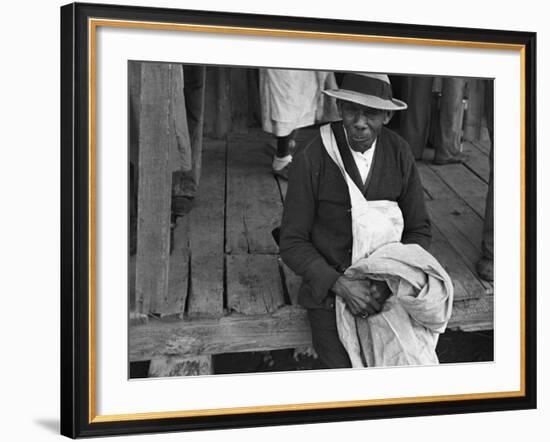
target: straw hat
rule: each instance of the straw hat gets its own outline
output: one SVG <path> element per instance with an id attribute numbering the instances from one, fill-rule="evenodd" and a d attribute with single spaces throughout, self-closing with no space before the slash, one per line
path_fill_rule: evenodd
<path id="1" fill-rule="evenodd" d="M 386 74 L 350 73 L 346 73 L 343 78 L 342 84 L 340 89 L 332 89 L 322 91 L 327 95 L 337 99 L 356 103 L 371 108 L 390 111 L 407 110 L 407 104 L 400 100 L 393 98 L 391 84 L 389 78 Z"/>

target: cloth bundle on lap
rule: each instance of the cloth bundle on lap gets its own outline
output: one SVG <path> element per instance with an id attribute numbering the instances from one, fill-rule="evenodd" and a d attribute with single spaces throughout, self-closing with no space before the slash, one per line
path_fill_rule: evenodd
<path id="1" fill-rule="evenodd" d="M 453 294 L 453 285 L 447 273 L 432 255 L 416 244 L 405 244 L 394 242 L 381 247 L 365 258 L 359 260 L 346 270 L 346 275 L 355 279 L 367 278 L 386 281 L 392 293 L 380 313 L 363 319 L 354 317 L 341 303 L 337 311 L 337 319 L 340 338 L 349 354 L 353 367 L 374 366 L 424 365 L 439 363 L 435 351 L 439 334 L 444 332 L 451 314 Z"/>
<path id="2" fill-rule="evenodd" d="M 452 312 L 453 292 L 452 280 L 433 256 L 417 244 L 400 244 L 404 223 L 402 214 L 396 201 L 367 201 L 346 171 L 330 126 L 325 124 L 320 130 L 323 143 L 330 157 L 339 167 L 347 182 L 351 200 L 353 241 L 352 264 L 346 271 L 346 275 L 356 279 L 367 278 L 386 281 L 392 293 L 386 302 L 381 312 L 363 319 L 353 316 L 342 299 L 336 296 L 336 313 L 339 336 L 350 357 L 352 367 L 438 364 L 438 359 L 435 350 L 439 334 L 444 331 Z"/>

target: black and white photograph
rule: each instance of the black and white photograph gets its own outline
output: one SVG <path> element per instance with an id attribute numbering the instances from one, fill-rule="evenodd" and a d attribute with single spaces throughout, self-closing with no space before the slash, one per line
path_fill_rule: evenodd
<path id="1" fill-rule="evenodd" d="M 494 358 L 493 219 L 494 79 L 462 76 L 412 75 L 407 73 L 303 70 L 280 67 L 243 67 L 132 60 L 128 62 L 128 363 L 129 379 L 208 375 L 492 362 Z"/>

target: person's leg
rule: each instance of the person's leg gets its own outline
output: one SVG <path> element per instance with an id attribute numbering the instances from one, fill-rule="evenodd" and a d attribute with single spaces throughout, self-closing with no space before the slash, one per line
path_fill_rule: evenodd
<path id="1" fill-rule="evenodd" d="M 289 135 L 280 137 L 276 137 L 277 141 L 277 146 L 276 153 L 273 160 L 272 165 L 273 172 L 274 174 L 288 180 L 288 171 L 290 164 L 292 160 L 292 156 L 295 146 L 295 139 L 296 129 L 289 134 Z"/>
<path id="2" fill-rule="evenodd" d="M 321 362 L 328 368 L 351 368 L 351 363 L 349 357 L 339 338 L 338 334 L 335 314 L 335 310 L 319 309 L 308 309 L 308 318 L 311 326 L 313 346 L 318 355 Z"/>
<path id="3" fill-rule="evenodd" d="M 431 110 L 432 93 L 433 77 L 425 76 L 404 76 L 401 82 L 401 97 L 408 105 L 408 109 L 400 113 L 399 133 L 409 144 L 415 159 L 422 159 L 424 149 L 428 139 Z"/>
<path id="4" fill-rule="evenodd" d="M 184 89 L 185 105 L 191 152 L 191 169 L 188 171 L 179 171 L 174 174 L 174 196 L 173 207 L 175 215 L 181 215 L 188 212 L 198 188 L 200 179 L 202 158 L 203 130 L 204 116 L 205 66 L 191 66 L 184 65 L 183 69 L 184 79 Z"/>
<path id="5" fill-rule="evenodd" d="M 486 200 L 485 215 L 482 240 L 482 256 L 476 266 L 478 274 L 484 279 L 489 281 L 493 281 L 494 235 L 494 190 L 493 186 L 494 166 L 494 157 L 493 118 L 494 106 L 493 101 L 494 99 L 493 80 L 486 82 L 485 106 L 487 123 L 491 143 L 490 158 L 489 156 L 490 166 L 490 173 L 488 191 Z"/>
<path id="6" fill-rule="evenodd" d="M 436 133 L 434 162 L 437 164 L 458 163 L 463 161 L 464 157 L 460 150 L 460 142 L 462 126 L 462 101 L 464 97 L 464 90 L 466 83 L 466 79 L 449 77 L 442 80 L 442 90 L 439 125 Z"/>

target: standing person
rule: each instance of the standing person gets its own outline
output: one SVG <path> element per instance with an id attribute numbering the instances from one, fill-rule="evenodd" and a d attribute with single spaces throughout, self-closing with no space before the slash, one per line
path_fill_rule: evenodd
<path id="1" fill-rule="evenodd" d="M 399 127 L 397 131 L 408 143 L 416 160 L 421 160 L 428 140 L 431 116 L 432 92 L 434 77 L 430 76 L 407 75 L 397 78 L 400 83 L 400 98 L 407 102 L 408 108 L 399 114 Z"/>
<path id="2" fill-rule="evenodd" d="M 324 72 L 278 69 L 260 69 L 260 99 L 262 115 L 262 129 L 276 136 L 277 142 L 276 152 L 272 164 L 273 173 L 277 176 L 287 179 L 289 167 L 295 146 L 295 137 L 297 129 L 311 125 L 320 120 L 328 121 L 338 119 L 335 103 L 330 104 L 330 97 L 324 97 L 321 92 L 327 87 L 335 87 L 334 73 Z"/>
<path id="3" fill-rule="evenodd" d="M 464 162 L 466 158 L 461 149 L 461 143 L 463 116 L 463 102 L 467 81 L 465 78 L 453 77 L 443 77 L 442 84 L 439 121 L 436 130 L 434 145 L 435 150 L 434 163 L 440 165 L 459 163 Z"/>
<path id="4" fill-rule="evenodd" d="M 354 239 L 352 229 L 352 209 L 348 185 L 339 167 L 330 157 L 322 135 L 329 130 L 348 174 L 367 201 L 382 200 L 390 202 L 402 213 L 403 228 L 400 240 L 406 244 L 417 244 L 426 250 L 431 242 L 431 223 L 425 205 L 423 190 L 410 147 L 404 139 L 384 126 L 390 121 L 393 112 L 406 109 L 406 103 L 393 98 L 390 82 L 387 75 L 367 74 L 345 74 L 340 89 L 325 91 L 327 95 L 337 98 L 342 120 L 320 128 L 322 133 L 300 151 L 292 163 L 281 228 L 280 251 L 283 261 L 296 273 L 303 277 L 299 293 L 299 303 L 307 309 L 312 332 L 313 345 L 323 363 L 330 368 L 351 367 L 350 357 L 339 338 L 335 312 L 336 296 L 340 297 L 354 316 L 363 318 L 381 311 L 391 291 L 385 281 L 351 279 L 343 274 L 351 264 Z"/>
<path id="5" fill-rule="evenodd" d="M 172 213 L 176 216 L 182 216 L 190 210 L 196 193 L 198 189 L 201 174 L 205 99 L 205 83 L 206 73 L 205 66 L 193 65 L 183 65 L 183 99 L 181 113 L 178 117 L 181 130 L 178 142 L 183 145 L 180 149 L 190 150 L 190 167 L 187 171 L 180 167 L 173 175 L 172 198 Z M 178 129 L 178 120 L 175 127 Z"/>

